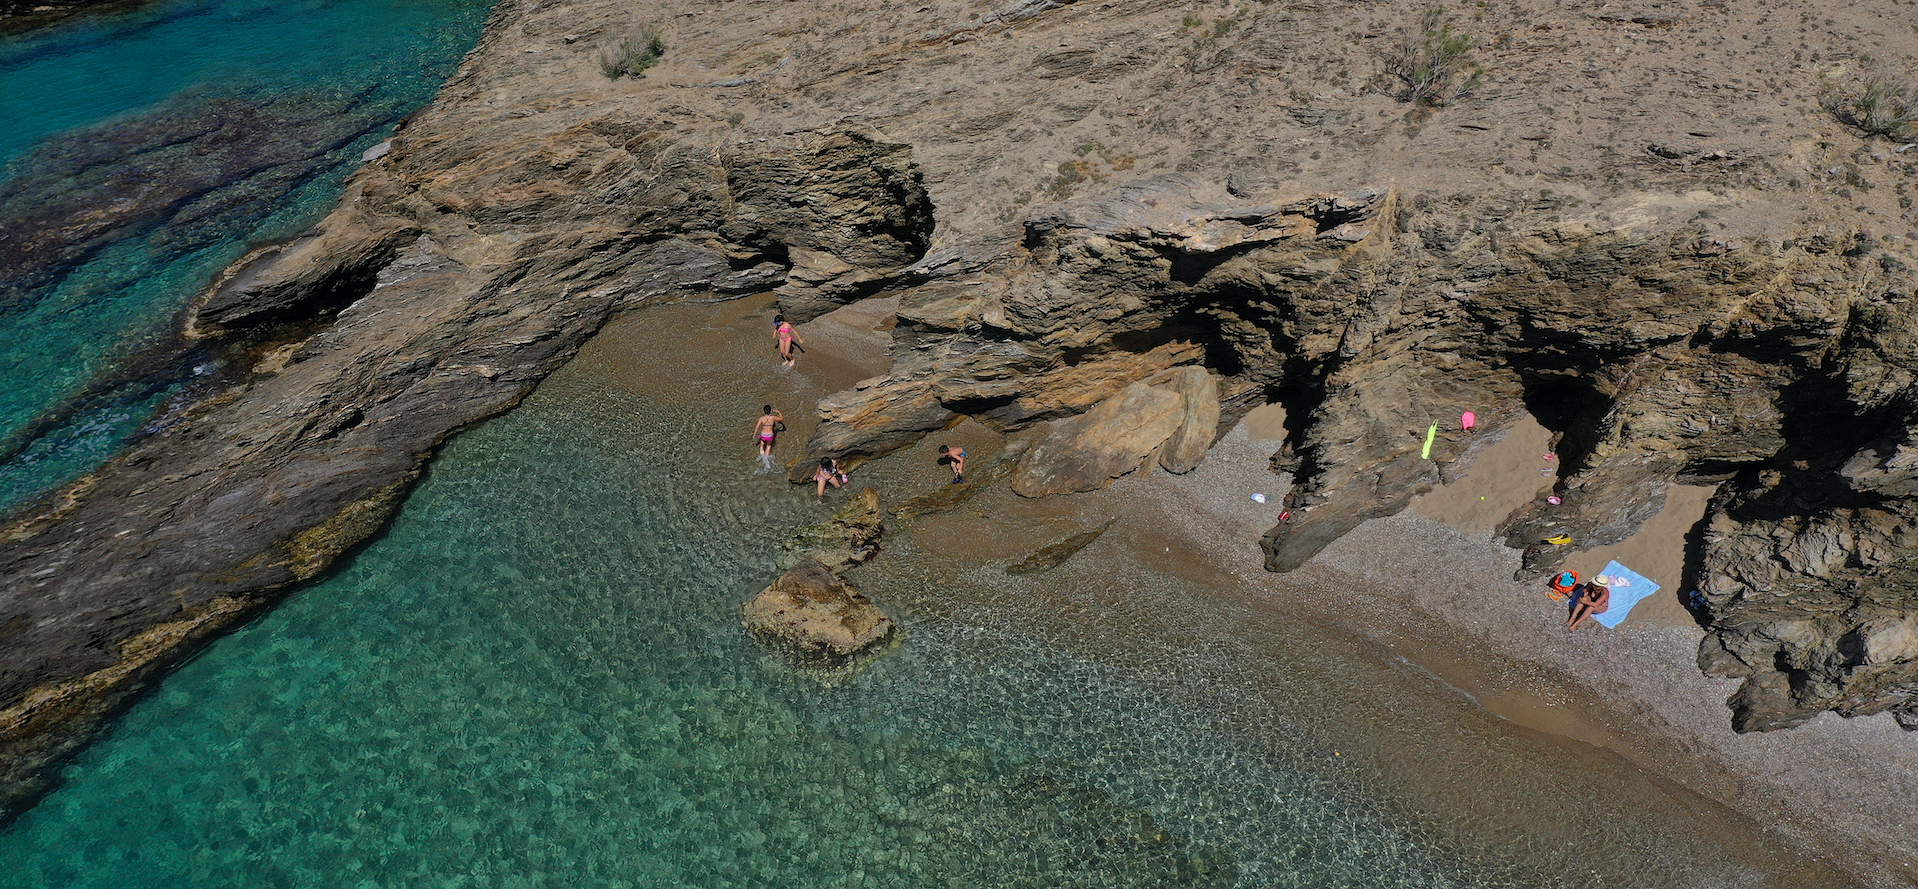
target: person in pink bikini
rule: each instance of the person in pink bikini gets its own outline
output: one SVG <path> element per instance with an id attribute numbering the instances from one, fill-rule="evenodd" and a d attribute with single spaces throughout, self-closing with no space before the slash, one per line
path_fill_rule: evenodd
<path id="1" fill-rule="evenodd" d="M 790 367 L 795 365 L 793 350 L 796 343 L 803 350 L 803 338 L 799 337 L 795 329 L 786 319 L 784 315 L 775 315 L 775 330 L 783 366 Z"/>
<path id="2" fill-rule="evenodd" d="M 756 430 L 759 446 L 759 460 L 764 470 L 768 472 L 772 471 L 772 456 L 777 434 L 783 423 L 783 414 L 769 404 L 763 406 L 762 415 L 757 421 Z"/>

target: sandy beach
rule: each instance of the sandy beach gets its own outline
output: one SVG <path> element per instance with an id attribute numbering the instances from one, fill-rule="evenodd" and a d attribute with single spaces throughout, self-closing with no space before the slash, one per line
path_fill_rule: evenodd
<path id="1" fill-rule="evenodd" d="M 1675 487 L 1664 511 L 1624 543 L 1576 554 L 1567 564 L 1587 578 L 1615 558 L 1664 586 L 1636 608 L 1616 631 L 1589 624 L 1574 635 L 1564 631 L 1565 605 L 1548 598 L 1543 585 L 1514 582 L 1518 554 L 1491 537 L 1491 526 L 1523 496 L 1542 496 L 1543 430 L 1529 422 L 1514 425 L 1509 443 L 1496 443 L 1464 476 L 1421 498 L 1404 514 L 1368 523 L 1329 548 L 1299 573 L 1316 575 L 1333 598 L 1315 603 L 1321 612 L 1437 675 L 1489 713 L 1521 726 L 1616 755 L 1624 762 L 1776 828 L 1796 842 L 1856 865 L 1862 852 L 1872 863 L 1857 874 L 1872 886 L 1918 885 L 1918 736 L 1902 731 L 1888 715 L 1850 720 L 1827 714 L 1796 730 L 1740 735 L 1730 730 L 1724 702 L 1737 682 L 1703 676 L 1694 665 L 1701 633 L 1678 602 L 1685 534 L 1702 516 L 1708 488 Z M 1183 478 L 1157 473 L 1137 482 L 1180 527 L 1178 537 L 1240 580 L 1254 595 L 1297 604 L 1294 583 L 1259 570 L 1256 545 L 1277 510 L 1250 502 L 1248 491 L 1282 492 L 1282 481 L 1264 467 L 1277 441 L 1259 441 L 1244 424 L 1224 437 L 1199 469 Z"/>
<path id="2" fill-rule="evenodd" d="M 1678 601 L 1685 534 L 1701 515 L 1708 489 L 1675 488 L 1666 510 L 1629 541 L 1571 558 L 1582 575 L 1616 557 L 1665 587 L 1615 630 L 1589 625 L 1572 635 L 1543 585 L 1513 582 L 1519 558 L 1490 535 L 1500 517 L 1548 484 L 1547 432 L 1529 421 L 1489 435 L 1470 467 L 1396 517 L 1369 522 L 1290 575 L 1264 572 L 1256 541 L 1275 521 L 1287 481 L 1267 468 L 1284 420 L 1269 406 L 1227 432 L 1194 473 L 1172 477 L 1154 466 L 1088 494 L 1025 500 L 996 485 L 951 511 L 891 522 L 883 556 L 857 573 L 860 586 L 911 623 L 960 611 L 1121 663 L 1191 651 L 1189 662 L 1162 668 L 1195 672 L 1230 705 L 1269 707 L 1303 732 L 1310 767 L 1388 794 L 1409 820 L 1458 847 L 1530 864 L 1548 885 L 1907 886 L 1917 883 L 1918 740 L 1884 717 L 1848 721 L 1829 714 L 1790 732 L 1736 735 L 1723 702 L 1736 683 L 1702 676 L 1693 663 L 1700 634 Z M 756 396 L 784 408 L 791 427 L 779 459 L 793 460 L 812 425 L 811 403 L 868 375 L 886 360 L 891 304 L 872 300 L 799 327 L 808 349 L 791 371 L 773 367 L 769 304 L 749 298 L 710 306 L 668 306 L 634 313 L 611 324 L 580 356 L 609 380 L 710 415 L 697 374 L 731 378 L 752 368 L 765 371 Z M 941 488 L 950 478 L 934 461 L 941 442 L 965 447 L 975 472 L 997 458 L 1006 441 L 979 423 L 968 421 L 853 470 L 854 488 L 873 485 L 888 505 Z M 1038 548 L 1112 520 L 1112 530 L 1051 573 L 1015 579 L 1003 570 Z M 752 464 L 745 433 L 758 406 L 741 404 L 741 472 Z M 738 367 L 713 371 L 699 359 L 736 353 Z M 1211 713 L 1230 732 L 1233 716 Z"/>

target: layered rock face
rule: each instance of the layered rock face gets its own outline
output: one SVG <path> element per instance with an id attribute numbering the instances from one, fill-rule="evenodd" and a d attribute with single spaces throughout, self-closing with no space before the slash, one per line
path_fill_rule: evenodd
<path id="1" fill-rule="evenodd" d="M 1890 344 L 1917 330 L 1902 312 L 1910 254 L 1853 232 L 1746 244 L 1681 229 L 1617 223 L 1649 195 L 1526 233 L 1465 238 L 1394 190 L 1365 190 L 1277 205 L 1195 201 L 1201 186 L 1178 178 L 1127 187 L 1105 202 L 1029 221 L 1024 242 L 986 267 L 1012 270 L 921 284 L 903 299 L 893 374 L 827 400 L 814 446 L 837 452 L 877 452 L 965 412 L 1015 430 L 1075 410 L 1086 411 L 1040 441 L 1026 460 L 1056 467 L 1015 477 L 1015 489 L 1032 496 L 1091 488 L 1138 465 L 1131 438 L 1166 439 L 1177 398 L 1141 384 L 1168 364 L 1196 361 L 1221 374 L 1228 413 L 1273 396 L 1306 413 L 1302 434 L 1288 445 L 1300 464 L 1290 505 L 1301 517 L 1265 535 L 1268 568 L 1289 571 L 1366 519 L 1391 514 L 1474 454 L 1456 419 L 1468 409 L 1493 429 L 1529 410 L 1560 433 L 1559 506 L 1540 501 L 1507 520 L 1507 538 L 1538 576 L 1554 570 L 1569 549 L 1542 543 L 1563 533 L 1582 547 L 1618 542 L 1659 509 L 1669 480 L 1724 480 L 1695 581 L 1712 627 L 1705 666 L 1751 679 L 1732 703 L 1740 729 L 1783 728 L 1830 708 L 1849 714 L 1914 711 L 1913 585 L 1899 571 L 1911 558 L 1906 375 L 1913 359 Z M 1050 453 L 1081 437 L 1100 445 L 1063 459 Z M 1418 458 L 1427 427 L 1443 428 L 1430 460 Z M 1078 437 L 1071 423 L 1104 431 Z"/>
<path id="2" fill-rule="evenodd" d="M 299 240 L 260 251 L 230 271 L 196 306 L 186 330 L 256 364 L 240 383 L 208 400 L 173 406 L 147 437 L 90 477 L 11 518 L 0 539 L 0 801 L 15 805 L 44 789 L 42 766 L 54 761 L 153 676 L 208 637 L 248 617 L 379 529 L 437 445 L 463 426 L 511 407 L 615 312 L 654 298 L 719 289 L 758 290 L 794 276 L 793 297 L 830 305 L 919 256 L 933 220 L 908 147 L 860 133 L 804 133 L 750 141 L 661 139 L 671 129 L 621 113 L 583 108 L 556 130 L 523 131 L 512 116 L 477 126 L 469 115 L 485 103 L 470 99 L 466 110 L 400 135 L 392 152 L 356 177 L 340 211 Z"/>
<path id="3" fill-rule="evenodd" d="M 1367 517 L 1388 514 L 1474 452 L 1454 420 L 1469 408 L 1489 433 L 1527 409 L 1561 434 L 1563 505 L 1513 517 L 1508 530 L 1536 572 L 1551 570 L 1555 552 L 1531 545 L 1550 532 L 1591 546 L 1618 539 L 1657 509 L 1669 479 L 1722 481 L 1696 579 L 1714 631 L 1708 666 L 1750 676 L 1736 716 L 1742 728 L 1781 727 L 1820 710 L 1911 712 L 1909 462 L 1913 396 L 1909 188 L 1914 158 L 1848 129 L 1819 106 L 1820 83 L 1854 83 L 1859 70 L 1800 59 L 1918 57 L 1899 9 L 1778 6 L 1505 3 L 1482 6 L 1467 24 L 1489 76 L 1478 90 L 1434 111 L 1402 104 L 1371 43 L 1419 17 L 1424 4 L 1171 8 L 1156 4 L 781 4 L 504 0 L 460 73 L 351 185 L 340 209 L 302 240 L 260 252 L 204 297 L 190 329 L 259 359 L 241 383 L 211 399 L 178 406 L 127 454 L 8 525 L 0 549 L 0 737 L 11 799 L 31 792 L 33 773 L 168 662 L 312 576 L 378 527 L 437 444 L 462 426 L 510 407 L 613 312 L 681 293 L 779 288 L 787 314 L 802 319 L 873 292 L 900 296 L 891 372 L 824 400 L 813 453 L 880 454 L 965 415 L 1013 432 L 1074 417 L 1168 371 L 1216 380 L 1222 422 L 1270 398 L 1291 408 L 1299 519 L 1266 537 L 1268 566 L 1289 569 Z M 668 53 L 642 80 L 607 80 L 596 53 L 642 21 L 662 24 Z M 1430 461 L 1416 455 L 1432 422 L 1445 429 Z M 1197 446 L 1160 449 L 1172 469 Z M 1836 24 L 1803 31 L 1800 11 Z"/>

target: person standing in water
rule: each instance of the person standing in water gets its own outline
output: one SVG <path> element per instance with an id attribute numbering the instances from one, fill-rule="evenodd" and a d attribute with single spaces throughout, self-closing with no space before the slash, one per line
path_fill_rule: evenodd
<path id="1" fill-rule="evenodd" d="M 941 445 L 939 449 L 941 456 L 938 462 L 949 465 L 953 473 L 952 485 L 963 483 L 963 473 L 966 454 L 963 448 L 953 448 L 947 445 Z"/>
<path id="2" fill-rule="evenodd" d="M 796 344 L 803 352 L 803 338 L 799 337 L 794 327 L 788 322 L 783 314 L 775 315 L 775 331 L 783 366 L 790 367 L 795 365 L 793 350 Z"/>
<path id="3" fill-rule="evenodd" d="M 765 473 L 773 471 L 772 456 L 777 434 L 783 426 L 783 415 L 769 404 L 762 407 L 762 415 L 757 421 L 756 430 L 759 446 L 759 460 Z"/>

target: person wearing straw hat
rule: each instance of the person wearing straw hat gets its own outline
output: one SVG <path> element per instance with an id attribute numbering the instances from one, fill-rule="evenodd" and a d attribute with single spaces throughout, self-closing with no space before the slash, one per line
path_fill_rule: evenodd
<path id="1" fill-rule="evenodd" d="M 1602 574 L 1596 576 L 1586 585 L 1576 599 L 1567 622 L 1568 631 L 1575 632 L 1582 623 L 1591 618 L 1608 610 L 1610 594 L 1609 590 L 1610 578 Z"/>

